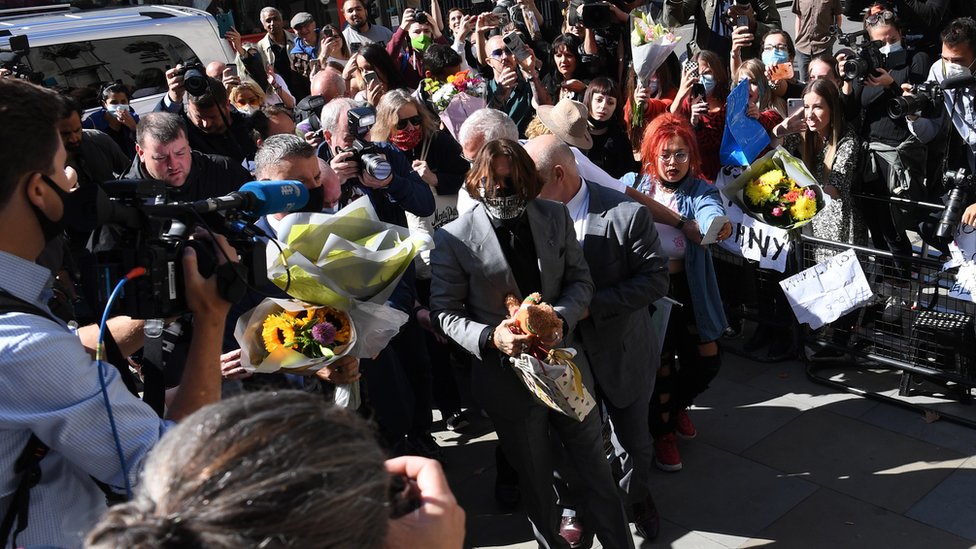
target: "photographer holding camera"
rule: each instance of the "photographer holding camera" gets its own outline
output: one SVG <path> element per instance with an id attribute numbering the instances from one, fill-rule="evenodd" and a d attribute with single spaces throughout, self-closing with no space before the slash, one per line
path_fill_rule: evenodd
<path id="1" fill-rule="evenodd" d="M 118 490 L 136 481 L 146 455 L 172 423 L 160 419 L 153 410 L 128 392 L 114 367 L 101 368 L 93 359 L 100 338 L 97 325 L 72 330 L 52 317 L 46 303 L 50 294 L 51 272 L 33 262 L 47 242 L 59 234 L 80 203 L 74 202 L 64 167 L 66 155 L 57 130 L 60 101 L 51 91 L 20 81 L 0 79 L 0 127 L 18 129 L 0 134 L 0 162 L 5 168 L 0 180 L 0 224 L 13 230 L 0 233 L 0 294 L 4 308 L 0 318 L 0 354 L 4 381 L 0 385 L 0 511 L 0 543 L 7 544 L 9 533 L 14 535 L 13 545 L 80 546 L 84 534 L 106 508 L 105 497 L 95 480 Z M 216 277 L 204 278 L 198 273 L 196 252 L 187 250 L 182 257 L 186 298 L 194 312 L 196 329 L 181 383 L 167 411 L 170 419 L 179 420 L 220 397 L 220 341 L 229 304 L 217 295 Z M 142 346 L 142 323 L 118 317 L 107 326 L 126 355 Z M 219 247 L 231 258 L 237 253 L 219 236 Z"/>
<path id="2" fill-rule="evenodd" d="M 905 230 L 917 226 L 917 217 L 914 212 L 892 206 L 885 198 L 891 195 L 916 200 L 923 200 L 927 147 L 910 132 L 905 120 L 890 117 L 888 111 L 889 102 L 902 94 L 901 84 L 924 83 L 930 62 L 925 53 L 904 48 L 901 22 L 892 11 L 883 10 L 865 18 L 864 24 L 869 42 L 859 44 L 857 57 L 845 61 L 842 66 L 844 79 L 854 80 L 853 95 L 860 98 L 863 115 L 861 135 L 865 150 L 861 190 L 882 200 L 863 200 L 862 208 L 875 248 L 910 257 L 913 249 Z M 905 261 L 895 260 L 897 277 L 907 281 L 909 267 Z"/>
<path id="3" fill-rule="evenodd" d="M 222 155 L 241 163 L 247 160 L 252 162 L 256 151 L 256 146 L 250 136 L 253 125 L 251 118 L 242 113 L 230 108 L 227 90 L 222 83 L 206 75 L 203 66 L 197 64 L 179 65 L 166 72 L 168 92 L 153 109 L 157 112 L 168 112 L 180 114 L 187 122 L 187 136 L 192 149 L 201 153 Z"/>
<path id="4" fill-rule="evenodd" d="M 974 112 L 974 86 L 972 66 L 976 63 L 976 21 L 968 17 L 952 20 L 941 34 L 942 47 L 941 60 L 933 64 L 928 75 L 928 81 L 938 84 L 944 110 L 937 103 L 930 106 L 932 113 L 910 112 L 906 114 L 909 129 L 923 142 L 931 142 L 943 135 L 947 114 L 955 131 L 949 133 L 945 147 L 944 166 L 939 166 L 940 172 L 964 169 L 970 174 L 976 172 L 976 116 Z M 962 222 L 976 227 L 976 203 L 969 205 L 962 214 Z M 914 105 L 921 94 L 915 93 L 907 86 L 903 86 L 904 94 Z M 958 88 L 941 90 L 941 86 L 950 78 L 954 81 L 960 79 Z M 934 103 L 931 98 L 926 97 L 922 103 Z M 974 196 L 968 196 L 966 202 L 973 201 Z M 947 192 L 952 189 L 940 189 Z"/>
<path id="5" fill-rule="evenodd" d="M 435 43 L 449 45 L 448 41 L 442 35 L 439 23 L 428 14 L 422 11 L 407 7 L 402 16 L 402 22 L 386 46 L 387 51 L 400 69 L 406 83 L 410 89 L 416 88 L 425 74 L 423 55 L 429 46 Z"/>

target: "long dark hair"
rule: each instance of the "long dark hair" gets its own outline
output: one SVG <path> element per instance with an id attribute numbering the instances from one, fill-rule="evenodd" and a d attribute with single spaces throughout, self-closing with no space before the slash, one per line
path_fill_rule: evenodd
<path id="1" fill-rule="evenodd" d="M 492 165 L 495 158 L 503 156 L 507 157 L 511 163 L 511 173 L 510 178 L 513 185 L 513 190 L 527 200 L 531 200 L 537 197 L 544 183 L 536 170 L 534 162 L 525 150 L 517 142 L 506 139 L 499 139 L 489 142 L 484 145 L 475 158 L 465 182 L 465 187 L 472 198 L 479 199 L 481 195 L 479 191 L 483 180 L 494 181 L 494 174 Z M 495 194 L 495 185 L 487 185 L 485 191 L 486 198 L 493 198 Z"/>
<path id="2" fill-rule="evenodd" d="M 375 43 L 364 45 L 358 51 L 359 55 L 363 57 L 381 77 L 385 83 L 387 91 L 398 88 L 403 88 L 407 87 L 399 68 L 395 66 L 394 60 L 388 53 L 385 48 Z"/>

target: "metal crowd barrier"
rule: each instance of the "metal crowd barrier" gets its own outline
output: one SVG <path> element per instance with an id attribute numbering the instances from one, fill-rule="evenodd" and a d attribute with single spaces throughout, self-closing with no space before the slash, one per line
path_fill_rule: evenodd
<path id="1" fill-rule="evenodd" d="M 815 351 L 830 349 L 843 353 L 837 360 L 818 361 L 808 360 L 807 375 L 813 381 L 837 388 L 924 411 L 931 408 L 929 400 L 912 398 L 921 395 L 935 395 L 964 404 L 972 404 L 972 390 L 976 385 L 976 329 L 973 303 L 952 297 L 949 291 L 955 281 L 953 271 L 944 271 L 941 261 L 926 256 L 903 256 L 884 251 L 834 242 L 801 235 L 797 247 L 800 269 L 811 267 L 827 256 L 853 249 L 875 296 L 873 301 L 826 327 L 806 333 L 807 346 Z M 858 370 L 873 369 L 900 371 L 897 392 L 864 387 L 855 376 L 836 375 L 837 368 Z M 976 415 L 943 412 L 940 416 L 976 427 Z"/>

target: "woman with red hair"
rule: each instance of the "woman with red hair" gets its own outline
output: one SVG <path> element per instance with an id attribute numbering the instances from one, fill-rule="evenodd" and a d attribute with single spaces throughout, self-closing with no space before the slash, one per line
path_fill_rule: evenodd
<path id="1" fill-rule="evenodd" d="M 700 238 L 690 243 L 681 229 L 685 223 L 697 225 L 699 235 L 705 234 L 711 223 L 726 213 L 718 190 L 698 176 L 702 162 L 695 131 L 684 117 L 668 113 L 658 117 L 647 126 L 641 146 L 642 170 L 636 188 L 679 214 L 681 219 L 677 226 L 656 223 L 664 252 L 669 258 L 670 287 L 668 296 L 682 305 L 671 307 L 657 379 L 649 410 L 649 424 L 655 447 L 655 464 L 665 471 L 679 471 L 682 466 L 675 437 L 693 438 L 697 431 L 685 411 L 695 397 L 706 389 L 719 370 L 720 358 L 716 342 L 727 326 L 711 256 L 707 246 L 700 245 Z M 719 241 L 731 236 L 732 226 L 726 221 L 718 233 Z"/>

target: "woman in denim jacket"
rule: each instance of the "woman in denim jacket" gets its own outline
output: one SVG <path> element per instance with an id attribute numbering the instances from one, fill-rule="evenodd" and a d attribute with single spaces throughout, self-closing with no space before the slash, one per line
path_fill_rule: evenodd
<path id="1" fill-rule="evenodd" d="M 670 287 L 668 297 L 682 305 L 672 306 L 665 336 L 660 367 L 649 411 L 650 431 L 655 440 L 655 464 L 665 471 L 676 471 L 682 468 L 675 437 L 693 438 L 697 432 L 685 411 L 695 397 L 706 389 L 717 373 L 721 362 L 716 341 L 727 326 L 710 251 L 698 242 L 688 242 L 681 229 L 684 223 L 696 223 L 703 235 L 714 219 L 726 213 L 716 187 L 695 176 L 700 168 L 700 155 L 694 129 L 679 115 L 665 114 L 654 120 L 645 131 L 642 147 L 643 174 L 637 188 L 682 216 L 678 226 L 656 223 L 664 251 L 669 257 Z M 721 241 L 731 235 L 732 225 L 726 221 L 717 235 Z"/>

